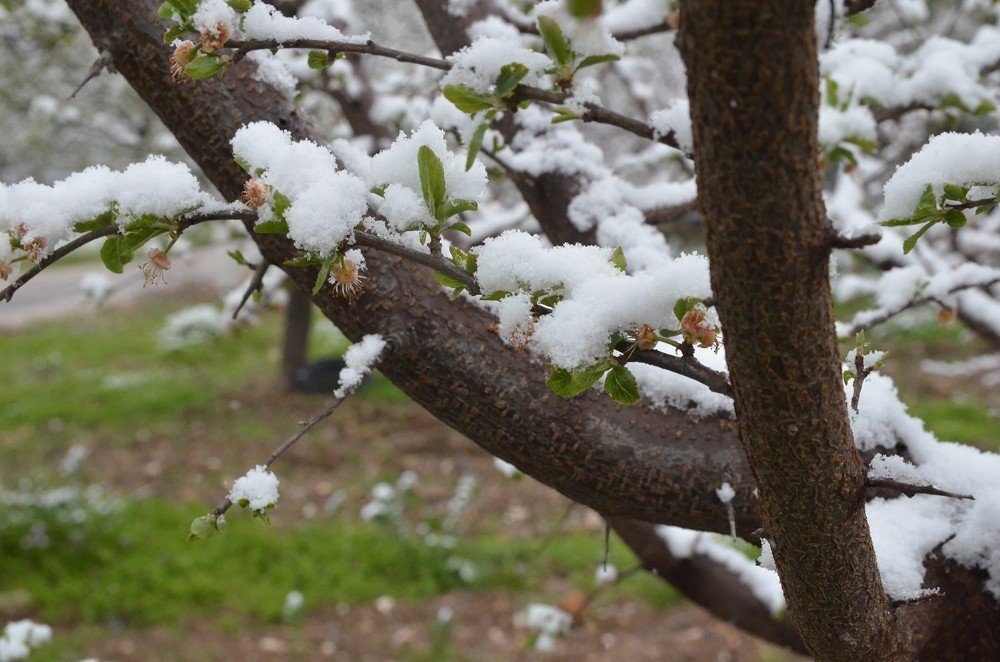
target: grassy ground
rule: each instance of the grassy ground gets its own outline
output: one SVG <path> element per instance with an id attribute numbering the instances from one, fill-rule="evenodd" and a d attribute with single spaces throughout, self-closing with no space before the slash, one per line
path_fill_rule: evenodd
<path id="1" fill-rule="evenodd" d="M 656 659 L 668 645 L 683 659 L 708 659 L 723 650 L 730 659 L 784 659 L 778 653 L 742 638 L 681 603 L 672 591 L 653 576 L 637 575 L 611 589 L 595 593 L 593 574 L 605 551 L 600 519 L 528 479 L 514 483 L 494 470 L 489 457 L 417 408 L 379 376 L 281 460 L 282 497 L 271 527 L 235 512 L 225 533 L 197 543 L 185 542 L 188 524 L 224 496 L 226 482 L 260 460 L 302 420 L 320 407 L 321 398 L 284 394 L 276 377 L 280 318 L 269 314 L 262 323 L 206 344 L 171 352 L 159 347 L 156 331 L 178 302 L 159 302 L 152 308 L 87 316 L 0 338 L 0 454 L 0 486 L 23 496 L 62 486 L 102 485 L 114 509 L 91 512 L 84 496 L 70 496 L 62 508 L 30 510 L 9 505 L 0 526 L 0 620 L 29 616 L 56 625 L 56 643 L 38 652 L 37 659 L 74 659 L 91 654 L 106 659 L 222 659 L 265 655 L 309 660 L 317 655 L 417 658 L 463 655 L 473 658 L 519 656 L 529 636 L 510 628 L 510 614 L 530 602 L 571 603 L 595 595 L 586 617 L 558 652 L 567 659 L 606 650 L 637 659 Z M 943 385 L 919 372 L 919 357 L 955 357 L 971 347 L 957 329 L 932 325 L 896 336 L 890 360 L 905 397 L 941 437 L 991 447 L 1000 437 L 989 394 L 972 384 Z M 393 482 L 409 470 L 419 477 L 414 489 L 399 501 L 400 515 L 383 522 L 363 522 L 358 513 L 376 482 Z M 466 511 L 446 525 L 449 504 L 460 481 L 472 477 L 478 485 Z M 344 339 L 320 327 L 314 337 L 313 354 L 324 357 L 344 349 Z M 631 554 L 613 541 L 609 559 L 621 569 L 634 564 Z M 50 545 L 42 550 L 25 544 L 40 518 Z M 455 629 L 437 624 L 441 607 L 456 612 Z M 73 447 L 87 451 L 78 468 L 63 466 Z M 428 534 L 456 536 L 454 548 L 428 543 Z M 286 598 L 293 591 L 302 592 L 302 608 L 286 610 Z"/>

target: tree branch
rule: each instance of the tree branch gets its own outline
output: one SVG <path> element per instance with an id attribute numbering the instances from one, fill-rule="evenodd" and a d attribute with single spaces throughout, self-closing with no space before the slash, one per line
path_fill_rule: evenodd
<path id="1" fill-rule="evenodd" d="M 96 240 L 120 233 L 120 228 L 116 225 L 112 225 L 82 235 L 54 250 L 35 266 L 23 274 L 10 285 L 0 292 L 0 300 L 9 302 L 17 291 L 41 272 L 63 258 L 82 247 Z M 245 220 L 251 215 L 245 211 L 244 212 L 216 213 L 196 214 L 180 220 L 178 224 L 178 232 L 182 232 L 193 226 L 209 221 L 224 220 Z"/>

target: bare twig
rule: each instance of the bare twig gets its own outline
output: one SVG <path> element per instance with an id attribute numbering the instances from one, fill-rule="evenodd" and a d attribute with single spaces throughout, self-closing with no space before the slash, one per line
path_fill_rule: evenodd
<path id="1" fill-rule="evenodd" d="M 869 233 L 863 234 L 853 237 L 846 237 L 835 233 L 831 236 L 830 243 L 830 247 L 836 249 L 852 249 L 861 248 L 876 244 L 882 239 L 882 235 L 878 233 Z"/>
<path id="2" fill-rule="evenodd" d="M 959 494 L 942 490 L 929 485 L 915 485 L 902 482 L 887 478 L 867 478 L 865 485 L 866 488 L 877 489 L 883 489 L 901 493 L 908 497 L 912 497 L 918 494 L 924 494 L 969 500 L 974 500 L 973 496 Z"/>
<path id="3" fill-rule="evenodd" d="M 72 93 L 68 99 L 74 99 L 87 83 L 98 76 L 103 71 L 106 69 L 110 70 L 112 63 L 112 57 L 109 51 L 102 51 L 93 63 L 87 75 Z"/>
<path id="4" fill-rule="evenodd" d="M 859 350 L 855 350 L 855 365 L 853 391 L 851 402 L 852 409 L 857 413 L 859 410 L 859 401 L 864 381 L 871 373 L 875 367 L 866 368 L 864 364 L 864 354 Z"/>
<path id="5" fill-rule="evenodd" d="M 253 275 L 239 303 L 234 310 L 231 319 L 236 320 L 242 309 L 253 293 L 261 289 L 263 284 L 263 279 L 268 269 L 271 265 L 266 259 L 262 259 L 261 263 L 256 267 Z"/>
<path id="6" fill-rule="evenodd" d="M 863 313 L 859 313 L 850 327 L 846 332 L 846 336 L 854 336 L 859 332 L 867 330 L 884 323 L 909 309 L 934 302 L 939 302 L 941 297 L 955 294 L 967 289 L 978 288 L 988 288 L 1000 283 L 1000 278 L 993 278 L 982 282 L 956 285 L 941 295 L 928 295 L 915 298 L 904 304 L 893 309 L 884 310 L 879 314 L 869 318 Z"/>
<path id="7" fill-rule="evenodd" d="M 267 469 L 301 439 L 308 432 L 330 416 L 354 391 L 350 389 L 340 397 L 336 397 L 321 411 L 302 423 L 300 428 L 277 447 L 268 457 L 263 466 Z M 227 498 L 211 513 L 217 518 L 232 508 L 233 502 Z M 377 367 L 377 362 L 369 368 L 373 370 Z"/>
<path id="8" fill-rule="evenodd" d="M 10 301 L 16 291 L 22 287 L 42 271 L 61 259 L 92 241 L 120 233 L 120 229 L 116 224 L 89 232 L 57 248 L 34 267 L 21 275 L 17 280 L 0 292 L 0 301 Z M 193 226 L 207 221 L 224 220 L 244 220 L 257 217 L 247 212 L 225 212 L 223 213 L 214 213 L 196 214 L 180 220 L 178 224 L 178 232 L 182 232 Z"/>

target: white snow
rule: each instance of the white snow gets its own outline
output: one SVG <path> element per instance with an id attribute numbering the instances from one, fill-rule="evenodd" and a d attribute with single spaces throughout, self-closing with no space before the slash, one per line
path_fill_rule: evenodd
<path id="1" fill-rule="evenodd" d="M 344 354 L 345 367 L 340 371 L 338 388 L 334 392 L 335 398 L 343 398 L 359 386 L 365 377 L 370 371 L 381 355 L 386 346 L 384 339 L 379 334 L 368 334 L 363 337 L 361 341 L 352 345 Z"/>
<path id="2" fill-rule="evenodd" d="M 652 113 L 648 119 L 654 130 L 654 138 L 658 140 L 672 132 L 680 149 L 689 154 L 693 152 L 693 133 L 690 115 L 689 100 L 679 98 L 666 107 Z"/>
<path id="3" fill-rule="evenodd" d="M 878 221 L 906 218 L 913 214 L 920 198 L 927 186 L 931 185 L 936 196 L 941 197 L 944 184 L 993 186 L 1000 182 L 1000 136 L 978 133 L 965 134 L 952 132 L 939 134 L 931 138 L 923 148 L 897 169 L 884 188 L 884 203 L 878 214 Z"/>
<path id="4" fill-rule="evenodd" d="M 277 503 L 279 495 L 278 491 L 279 479 L 263 465 L 258 465 L 235 481 L 228 495 L 228 499 L 236 505 L 245 499 L 248 503 L 246 507 L 255 511 L 261 511 Z"/>
<path id="5" fill-rule="evenodd" d="M 452 67 L 441 80 L 441 86 L 461 84 L 482 93 L 491 93 L 503 66 L 513 63 L 519 63 L 527 67 L 528 73 L 522 81 L 523 84 L 535 86 L 543 84 L 545 71 L 555 66 L 548 56 L 520 45 L 517 40 L 510 40 L 493 37 L 479 37 L 468 46 L 447 57 Z"/>
<path id="6" fill-rule="evenodd" d="M 356 35 L 345 35 L 337 28 L 314 16 L 290 17 L 284 15 L 269 4 L 262 2 L 255 2 L 253 6 L 243 14 L 243 30 L 247 39 L 258 40 L 274 39 L 280 42 L 301 39 L 334 41 L 357 44 L 367 43 L 370 39 L 370 34 Z"/>

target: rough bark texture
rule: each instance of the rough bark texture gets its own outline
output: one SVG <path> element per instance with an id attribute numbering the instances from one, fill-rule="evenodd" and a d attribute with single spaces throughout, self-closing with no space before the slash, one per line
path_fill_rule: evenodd
<path id="1" fill-rule="evenodd" d="M 853 441 L 842 384 L 829 285 L 829 226 L 822 201 L 817 142 L 818 70 L 812 3 L 792 0 L 777 2 L 733 2 L 729 0 L 688 0 L 681 3 L 681 50 L 687 66 L 700 203 L 705 216 L 712 285 L 725 334 L 727 360 L 734 390 L 740 437 L 759 486 L 765 528 L 775 543 L 775 555 L 791 613 L 810 651 L 822 660 L 894 659 L 903 642 L 888 598 L 883 588 L 861 499 L 865 471 Z"/>
<path id="2" fill-rule="evenodd" d="M 746 537 L 760 525 L 752 482 L 731 421 L 715 418 L 693 421 L 681 411 L 661 412 L 641 407 L 623 408 L 594 391 L 568 402 L 554 395 L 545 384 L 545 368 L 527 355 L 510 349 L 490 329 L 494 319 L 470 303 L 450 302 L 425 268 L 369 251 L 367 290 L 350 304 L 325 289 L 313 298 L 320 310 L 354 341 L 366 333 L 380 332 L 392 342 L 393 351 L 381 371 L 418 403 L 478 444 L 570 498 L 603 513 L 720 532 L 728 531 L 727 513 L 714 492 L 723 479 L 735 486 L 737 530 Z M 303 139 L 310 131 L 293 107 L 252 78 L 252 62 L 235 64 L 223 77 L 174 86 L 169 80 L 168 49 L 162 43 L 162 25 L 155 15 L 155 0 L 71 0 L 70 4 L 98 46 L 111 52 L 116 68 L 155 111 L 226 198 L 236 199 L 246 176 L 233 161 L 229 138 L 245 123 L 266 118 Z M 278 266 L 295 253 L 289 240 L 275 235 L 252 235 L 266 258 Z M 303 288 L 312 288 L 315 270 L 292 267 L 288 275 Z"/>

